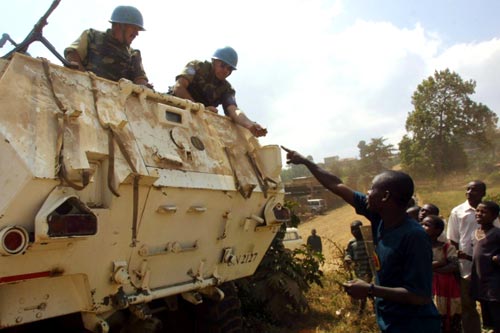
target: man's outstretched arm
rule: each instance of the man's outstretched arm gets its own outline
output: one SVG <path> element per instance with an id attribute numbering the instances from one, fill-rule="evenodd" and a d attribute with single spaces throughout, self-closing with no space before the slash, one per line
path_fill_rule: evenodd
<path id="1" fill-rule="evenodd" d="M 321 168 L 313 162 L 309 160 L 297 152 L 289 149 L 283 146 L 280 147 L 287 152 L 287 164 L 301 164 L 306 166 L 313 175 L 324 187 L 328 189 L 332 192 L 340 197 L 349 204 L 352 205 L 354 204 L 354 191 L 349 187 L 342 183 L 341 179 L 327 171 Z"/>

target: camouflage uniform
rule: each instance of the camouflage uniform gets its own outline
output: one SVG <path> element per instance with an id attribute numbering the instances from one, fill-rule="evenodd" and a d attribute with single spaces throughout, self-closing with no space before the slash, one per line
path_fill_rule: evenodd
<path id="1" fill-rule="evenodd" d="M 142 63 L 141 55 L 139 50 L 135 50 L 120 42 L 112 36 L 112 32 L 109 28 L 105 33 L 91 29 L 84 31 L 80 37 L 67 48 L 65 50 L 65 54 L 71 50 L 77 51 L 86 70 L 94 73 L 99 76 L 110 80 L 117 81 L 121 78 L 125 78 L 132 81 L 139 79 L 147 79 Z"/>
<path id="2" fill-rule="evenodd" d="M 233 105 L 237 106 L 235 98 L 235 91 L 227 80 L 222 81 L 216 78 L 212 68 L 212 64 L 209 60 L 203 62 L 195 60 L 188 63 L 182 72 L 175 78 L 183 77 L 189 81 L 189 85 L 187 89 L 195 101 L 203 104 L 206 106 L 212 106 L 216 107 L 221 104 L 223 106 L 225 114 L 227 115 L 226 109 L 229 105 Z"/>

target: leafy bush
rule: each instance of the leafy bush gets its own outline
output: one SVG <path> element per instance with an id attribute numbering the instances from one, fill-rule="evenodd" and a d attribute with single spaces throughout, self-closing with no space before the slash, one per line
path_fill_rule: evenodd
<path id="1" fill-rule="evenodd" d="M 290 210 L 290 221 L 288 222 L 290 227 L 298 227 L 301 221 L 299 217 L 296 215 L 295 210 L 298 208 L 299 204 L 299 203 L 295 201 L 287 200 L 286 202 L 285 200 L 284 206 Z"/>
<path id="2" fill-rule="evenodd" d="M 365 313 L 359 314 L 359 303 L 354 301 L 344 291 L 342 283 L 353 278 L 353 272 L 344 263 L 345 249 L 339 244 L 325 237 L 323 240 L 332 246 L 326 248 L 328 256 L 331 260 L 331 264 L 336 268 L 321 275 L 321 284 L 309 284 L 310 288 L 305 294 L 308 305 L 308 311 L 303 315 L 296 315 L 288 320 L 282 320 L 278 323 L 271 323 L 269 319 L 263 317 L 257 318 L 255 313 L 245 315 L 245 333 L 314 333 L 372 333 L 379 332 L 375 319 L 373 304 L 367 304 Z"/>
<path id="3" fill-rule="evenodd" d="M 309 307 L 305 294 L 310 288 L 311 284 L 315 283 L 322 286 L 321 281 L 323 274 L 319 266 L 325 261 L 322 254 L 313 252 L 305 247 L 292 251 L 285 249 L 282 242 L 285 231 L 284 225 L 277 234 L 254 275 L 237 281 L 244 317 L 253 316 L 270 323 L 281 324 L 288 322 L 298 315 L 308 313 Z"/>

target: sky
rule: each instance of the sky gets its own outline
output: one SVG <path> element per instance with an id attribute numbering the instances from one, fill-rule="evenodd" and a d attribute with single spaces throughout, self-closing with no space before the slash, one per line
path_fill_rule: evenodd
<path id="1" fill-rule="evenodd" d="M 473 100 L 484 104 L 498 114 L 500 110 L 500 19 L 500 1 L 496 0 L 273 0 L 185 0 L 181 1 L 149 0 L 84 0 L 62 0 L 49 19 L 42 33 L 60 53 L 87 28 L 106 30 L 110 25 L 108 21 L 114 8 L 119 5 L 134 5 L 143 13 L 145 29 L 134 41 L 132 47 L 140 49 L 147 74 L 157 91 L 166 92 L 186 63 L 194 59 L 209 60 L 216 49 L 228 45 L 237 50 L 239 57 L 238 69 L 228 79 L 235 89 L 238 105 L 248 116 L 268 129 L 268 135 L 260 140 L 262 145 L 279 144 L 313 157 L 316 162 L 322 162 L 325 157 L 359 158 L 358 142 L 382 137 L 396 148 L 405 132 L 405 121 L 412 108 L 411 97 L 419 84 L 437 71 L 448 68 L 461 76 L 463 80 L 475 80 L 477 85 Z M 0 0 L 0 33 L 8 33 L 15 42 L 22 41 L 38 19 L 52 5 L 52 0 Z M 41 43 L 34 43 L 28 51 L 32 56 L 48 58 L 53 63 L 61 64 Z M 7 43 L 0 51 L 0 55 L 7 53 L 12 47 Z"/>

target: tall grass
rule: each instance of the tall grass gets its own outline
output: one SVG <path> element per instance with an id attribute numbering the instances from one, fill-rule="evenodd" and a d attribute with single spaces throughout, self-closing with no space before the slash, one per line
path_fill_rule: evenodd
<path id="1" fill-rule="evenodd" d="M 324 276 L 324 288 L 314 286 L 309 292 L 307 296 L 310 303 L 311 313 L 320 315 L 316 318 L 323 318 L 328 319 L 323 321 L 311 320 L 309 329 L 298 331 L 301 333 L 328 333 L 332 332 L 339 333 L 364 333 L 379 332 L 375 317 L 375 313 L 372 302 L 368 301 L 363 313 L 359 313 L 359 301 L 353 299 L 345 293 L 342 283 L 354 278 L 354 273 L 345 266 L 343 259 L 345 256 L 345 246 L 327 238 L 323 240 L 330 244 L 329 248 L 331 253 L 329 255 L 330 265 L 337 268 L 328 272 Z"/>

